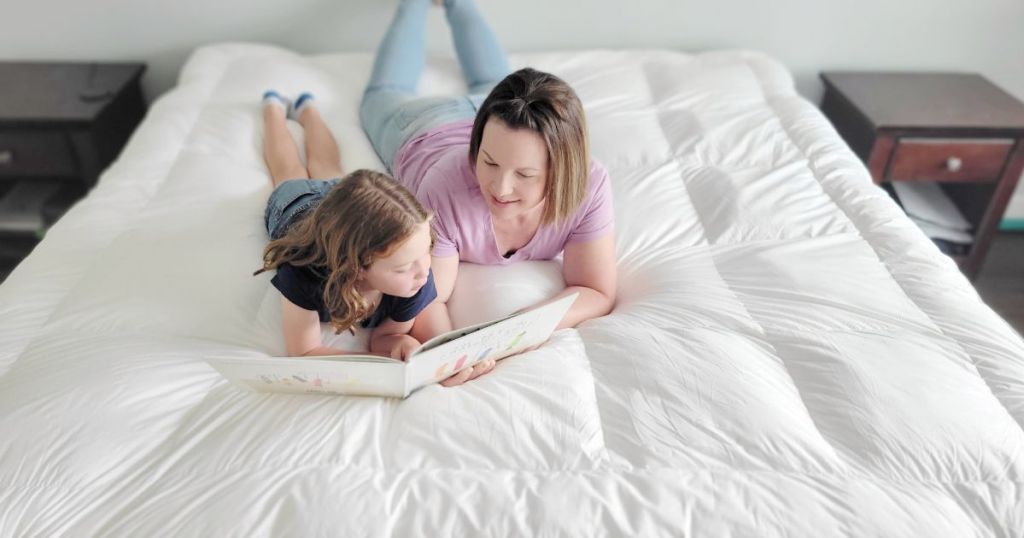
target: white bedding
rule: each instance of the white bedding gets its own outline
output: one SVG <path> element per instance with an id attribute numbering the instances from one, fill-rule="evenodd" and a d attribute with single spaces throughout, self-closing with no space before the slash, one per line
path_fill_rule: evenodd
<path id="1" fill-rule="evenodd" d="M 613 314 L 557 333 L 545 348 L 500 362 L 495 372 L 459 388 L 427 387 L 406 400 L 257 394 L 229 385 L 201 359 L 205 353 L 244 349 L 283 353 L 278 296 L 266 275 L 251 277 L 266 238 L 261 215 L 271 185 L 262 159 L 259 96 L 265 88 L 313 92 L 339 141 L 346 169 L 381 166 L 357 124 L 357 104 L 372 61 L 369 54 L 300 55 L 259 44 L 222 44 L 199 49 L 185 66 L 178 87 L 154 103 L 144 123 L 92 193 L 68 213 L 0 288 L 0 535 L 241 536 L 381 535 L 1007 536 L 1024 534 L 1024 342 L 980 300 L 969 284 L 882 192 L 814 106 L 796 94 L 789 73 L 770 57 L 746 52 L 593 51 L 512 56 L 513 66 L 531 65 L 559 74 L 573 84 L 586 105 L 594 155 L 609 168 L 614 189 L 620 294 Z M 557 261 L 505 268 L 463 266 L 451 306 L 458 322 L 467 323 L 526 305 L 560 287 Z M 454 59 L 431 59 L 420 89 L 425 93 L 455 93 L 463 90 Z M 339 345 L 359 345 L 358 339 L 330 336 Z"/>

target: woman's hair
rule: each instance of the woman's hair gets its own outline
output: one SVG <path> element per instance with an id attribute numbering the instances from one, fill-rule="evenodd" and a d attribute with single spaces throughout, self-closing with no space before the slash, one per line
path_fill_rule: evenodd
<path id="1" fill-rule="evenodd" d="M 585 196 L 590 169 L 589 145 L 584 112 L 579 98 L 569 85 L 554 75 L 525 67 L 507 76 L 495 86 L 482 104 L 476 116 L 470 141 L 469 154 L 471 165 L 476 163 L 485 125 L 493 116 L 512 129 L 529 129 L 541 135 L 548 150 L 550 173 L 545 189 L 547 203 L 541 222 L 547 224 L 558 221 L 574 213 Z"/>
<path id="2" fill-rule="evenodd" d="M 275 269 L 285 263 L 298 267 L 307 267 L 322 276 L 325 281 L 323 299 L 337 333 L 351 328 L 356 322 L 372 313 L 371 306 L 355 287 L 361 269 L 367 269 L 377 259 L 387 256 L 414 232 L 419 225 L 429 220 L 430 215 L 407 189 L 385 174 L 364 169 L 351 172 L 329 191 L 318 206 L 298 219 L 282 237 L 269 243 L 263 253 L 263 268 L 253 274 Z"/>

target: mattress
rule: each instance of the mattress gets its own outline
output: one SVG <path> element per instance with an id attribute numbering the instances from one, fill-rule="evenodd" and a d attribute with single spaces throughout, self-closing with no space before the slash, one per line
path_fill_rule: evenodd
<path id="1" fill-rule="evenodd" d="M 404 399 L 251 393 L 228 383 L 202 359 L 208 354 L 248 351 L 283 354 L 279 299 L 266 274 L 253 277 L 266 237 L 261 215 L 272 186 L 261 156 L 260 94 L 269 87 L 290 95 L 311 90 L 338 140 L 345 169 L 382 167 L 358 125 L 357 105 L 372 63 L 370 54 L 303 55 L 261 44 L 225 43 L 200 48 L 191 55 L 175 88 L 157 100 L 117 161 L 0 288 L 0 535 L 221 536 L 410 535 L 679 536 L 1007 536 L 1024 534 L 1024 341 L 981 301 L 969 283 L 885 195 L 815 107 L 797 94 L 787 69 L 764 54 L 737 50 L 690 54 L 661 50 L 598 50 L 513 55 L 511 64 L 553 71 L 574 85 L 586 108 L 594 156 L 609 169 L 615 200 L 619 298 L 612 314 L 556 333 L 545 347 L 500 362 L 495 371 L 458 388 L 427 387 Z M 556 260 L 501 267 L 462 266 L 450 307 L 457 325 L 472 323 L 531 304 L 563 287 Z M 430 58 L 420 88 L 425 95 L 465 91 L 454 58 Z M 325 330 L 325 342 L 344 347 L 365 346 L 365 334 L 336 336 Z"/>

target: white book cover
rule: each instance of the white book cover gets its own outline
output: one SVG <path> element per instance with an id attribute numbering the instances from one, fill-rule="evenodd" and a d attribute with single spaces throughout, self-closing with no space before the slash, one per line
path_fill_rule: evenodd
<path id="1" fill-rule="evenodd" d="M 226 378 L 236 384 L 252 390 L 270 392 L 319 393 L 405 397 L 417 389 L 442 380 L 483 360 L 504 358 L 547 341 L 578 295 L 574 294 L 534 309 L 442 334 L 422 344 L 404 362 L 377 355 L 342 355 L 309 357 L 219 356 L 206 357 L 207 361 Z"/>

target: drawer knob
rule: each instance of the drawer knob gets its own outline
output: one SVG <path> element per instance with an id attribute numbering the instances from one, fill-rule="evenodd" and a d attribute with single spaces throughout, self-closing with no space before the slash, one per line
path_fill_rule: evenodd
<path id="1" fill-rule="evenodd" d="M 11 150 L 0 150 L 0 166 L 8 166 L 12 164 L 14 160 L 14 152 Z"/>
<path id="2" fill-rule="evenodd" d="M 953 156 L 947 159 L 946 163 L 946 167 L 947 171 L 952 172 L 958 172 L 962 167 L 963 162 L 960 158 Z"/>

